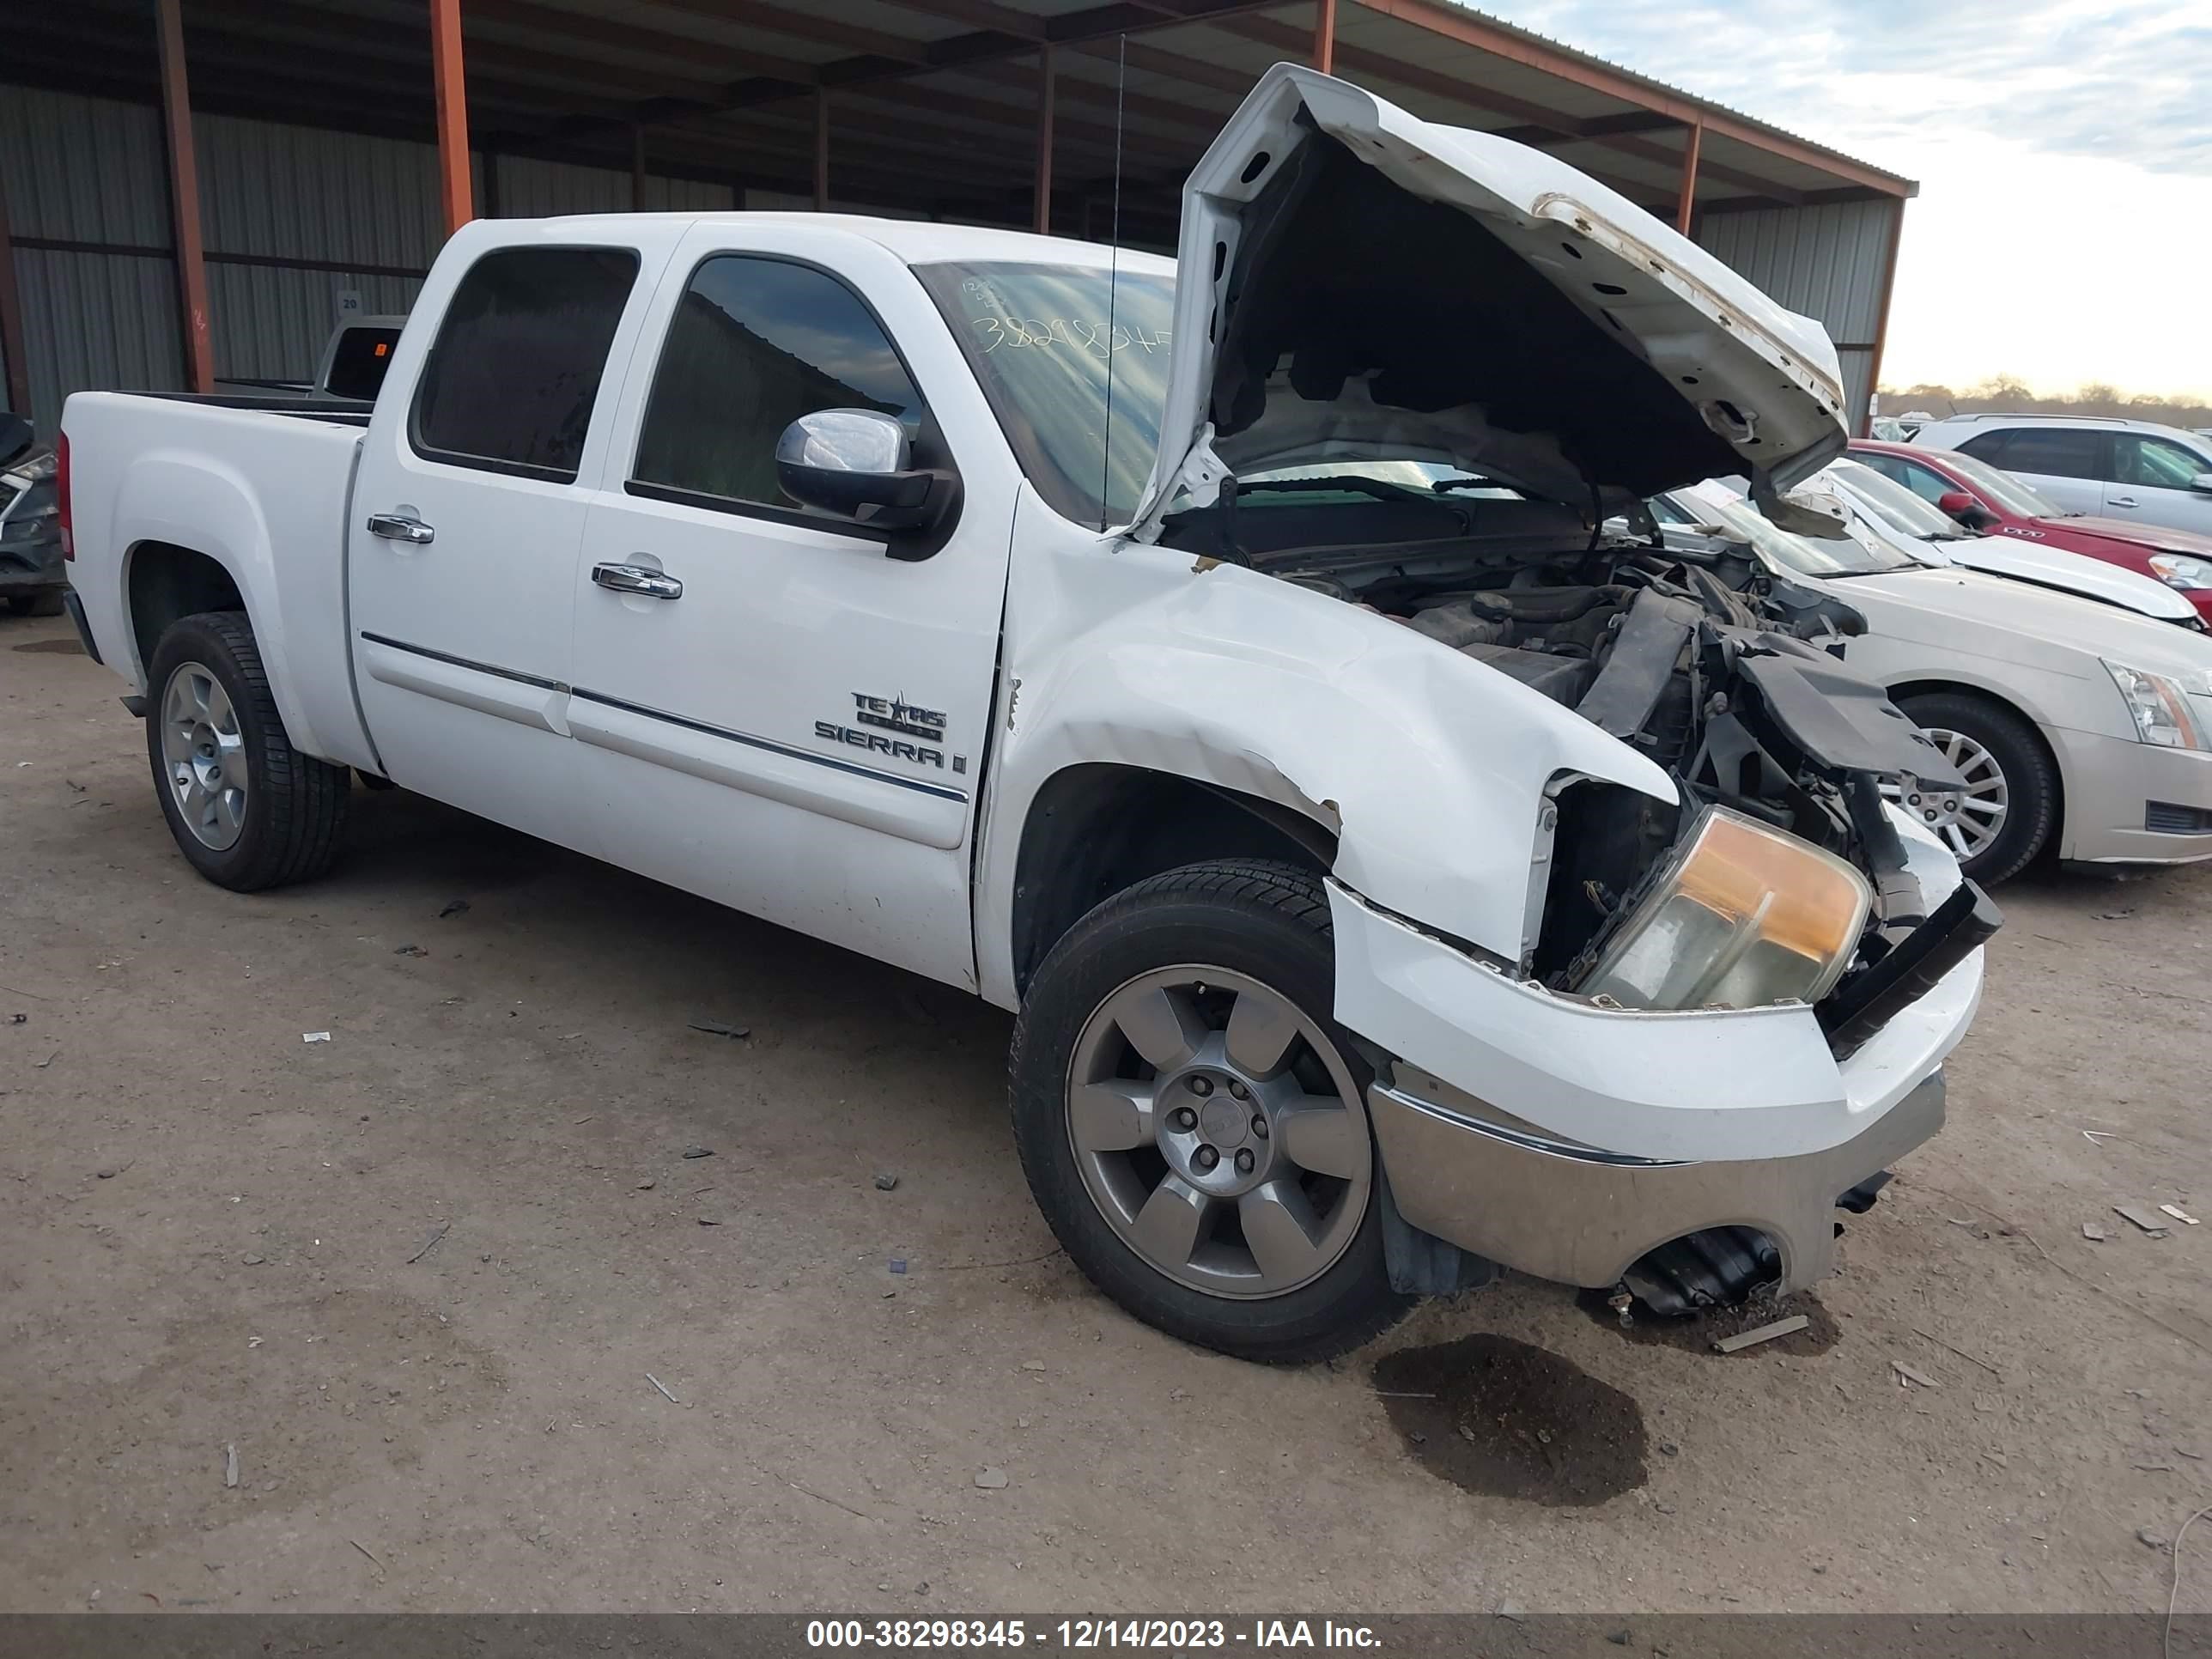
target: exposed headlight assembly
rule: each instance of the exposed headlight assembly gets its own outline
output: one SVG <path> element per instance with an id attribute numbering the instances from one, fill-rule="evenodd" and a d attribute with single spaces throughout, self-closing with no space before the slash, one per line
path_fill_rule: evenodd
<path id="1" fill-rule="evenodd" d="M 1869 914 L 1872 896 L 1867 879 L 1849 862 L 1823 849 L 1728 808 L 1710 806 L 1668 857 L 1653 886 L 1604 947 L 1579 991 L 1637 1009 L 1752 1008 L 1793 999 L 1809 1004 L 1826 995 L 1848 965 Z"/>
<path id="2" fill-rule="evenodd" d="M 2200 750 L 2207 746 L 2189 706 L 2189 699 L 2183 687 L 2170 678 L 2106 661 L 2103 663 L 2126 702 L 2140 742 L 2161 746 Z"/>
<path id="3" fill-rule="evenodd" d="M 2160 553 L 2152 556 L 2148 562 L 2159 578 L 2167 585 L 2180 591 L 2212 589 L 2212 562 L 2188 556 Z"/>

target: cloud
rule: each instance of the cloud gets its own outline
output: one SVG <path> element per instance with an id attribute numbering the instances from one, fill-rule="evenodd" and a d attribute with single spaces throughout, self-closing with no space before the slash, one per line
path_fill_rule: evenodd
<path id="1" fill-rule="evenodd" d="M 1936 6 L 1921 0 L 1799 0 L 1784 9 L 1729 0 L 1533 0 L 1500 9 L 1510 21 L 1738 108 L 1747 113 L 1910 172 L 1912 146 L 1935 131 L 1975 132 L 2014 138 L 2034 151 L 2117 159 L 2154 171 L 2192 173 L 2212 168 L 2212 29 L 2192 8 L 2149 0 L 1958 0 Z"/>
<path id="2" fill-rule="evenodd" d="M 2131 391 L 2212 391 L 2212 341 L 2195 302 L 2212 267 L 2212 30 L 2201 0 L 1495 0 L 1501 17 L 1920 181 L 1923 191 L 1906 213 L 1883 378 L 1893 386 L 1933 379 L 1963 386 L 2003 370 L 2050 392 L 2102 380 Z"/>

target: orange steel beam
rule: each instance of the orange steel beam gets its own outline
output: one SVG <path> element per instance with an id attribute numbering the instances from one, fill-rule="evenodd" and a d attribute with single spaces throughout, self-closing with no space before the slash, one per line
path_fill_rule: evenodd
<path id="1" fill-rule="evenodd" d="M 474 210 L 459 0 L 430 0 L 433 71 L 442 207 L 447 231 L 449 235 L 475 217 Z"/>
<path id="2" fill-rule="evenodd" d="M 191 390 L 204 394 L 212 392 L 215 376 L 194 140 L 179 0 L 156 0 L 156 18 L 166 143 L 168 155 L 175 264 L 178 280 L 185 372 Z"/>
<path id="3" fill-rule="evenodd" d="M 1676 212 L 1676 229 L 1685 235 L 1689 234 L 1694 206 L 1697 174 L 1703 130 L 1702 123 L 1694 123 L 1686 129 Z"/>
<path id="4" fill-rule="evenodd" d="M 1316 0 L 1311 61 L 1313 67 L 1322 74 L 1333 74 L 1334 69 L 1338 0 Z"/>

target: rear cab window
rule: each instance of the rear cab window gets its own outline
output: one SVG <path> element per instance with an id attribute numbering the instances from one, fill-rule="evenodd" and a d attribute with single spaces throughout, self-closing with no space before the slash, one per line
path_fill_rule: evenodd
<path id="1" fill-rule="evenodd" d="M 410 418 L 410 441 L 416 453 L 428 460 L 564 483 L 574 483 L 611 343 L 639 272 L 639 256 L 631 248 L 531 247 L 495 250 L 477 260 L 461 279 L 442 319 L 417 386 Z"/>
<path id="2" fill-rule="evenodd" d="M 360 324 L 342 328 L 333 345 L 324 390 L 331 398 L 373 403 L 379 394 L 401 328 L 391 324 Z"/>

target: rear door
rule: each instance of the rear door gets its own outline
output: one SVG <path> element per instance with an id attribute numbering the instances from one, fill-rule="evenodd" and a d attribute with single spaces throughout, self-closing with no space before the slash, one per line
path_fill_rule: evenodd
<path id="1" fill-rule="evenodd" d="M 2064 426 L 2003 428 L 1969 438 L 1957 447 L 1962 451 L 2019 476 L 2069 512 L 2094 514 L 2105 511 L 2105 481 L 2109 476 L 2108 433 L 2100 428 Z"/>
<path id="2" fill-rule="evenodd" d="M 676 228 L 649 237 L 590 234 L 591 221 L 540 225 L 538 238 L 514 246 L 515 228 L 481 225 L 460 232 L 456 250 L 481 244 L 473 260 L 447 255 L 424 295 L 421 315 L 439 319 L 428 339 L 404 336 L 363 446 L 348 528 L 349 631 L 363 714 L 386 774 L 408 787 L 544 838 L 588 849 L 592 844 L 578 805 L 565 710 L 574 607 L 574 571 L 612 395 Z"/>
<path id="3" fill-rule="evenodd" d="M 2212 456 L 2200 454 L 2178 442 L 2155 434 L 2120 431 L 2112 440 L 2112 464 L 2104 496 L 2104 510 L 2113 518 L 2212 534 L 2212 490 L 2196 488 L 2198 479 L 2212 479 Z"/>
<path id="4" fill-rule="evenodd" d="M 574 575 L 576 635 L 568 719 L 605 856 L 690 891 L 951 982 L 973 985 L 969 848 L 996 672 L 1017 477 L 1010 454 L 945 324 L 907 265 L 872 240 L 816 227 L 708 221 L 678 252 L 623 392 L 616 450 L 592 505 Z M 916 464 L 957 468 L 963 493 L 957 520 L 940 545 L 895 544 L 844 520 L 799 509 L 776 487 L 775 444 L 790 421 L 831 407 L 892 413 L 907 427 Z"/>

